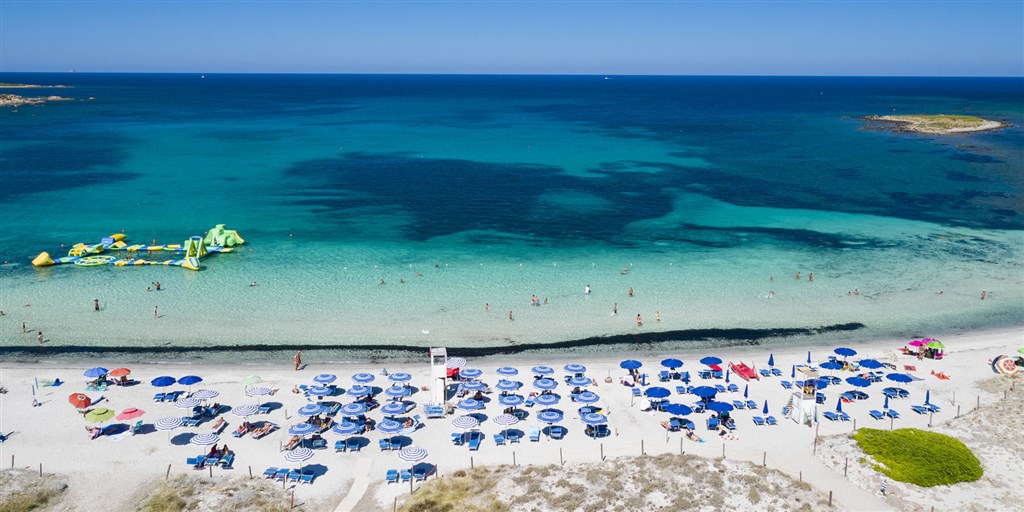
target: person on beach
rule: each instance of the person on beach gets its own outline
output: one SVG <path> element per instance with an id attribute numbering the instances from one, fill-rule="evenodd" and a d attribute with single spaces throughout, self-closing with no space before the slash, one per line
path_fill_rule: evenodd
<path id="1" fill-rule="evenodd" d="M 252 287 L 258 286 L 258 283 L 256 281 L 252 281 L 249 286 Z"/>
<path id="2" fill-rule="evenodd" d="M 100 309 L 100 307 L 98 299 L 94 299 L 93 304 L 94 302 L 94 311 L 97 311 L 97 313 Z"/>
<path id="3" fill-rule="evenodd" d="M 590 295 L 591 291 L 591 287 L 588 283 L 585 287 L 584 292 L 585 290 L 585 295 Z"/>
<path id="4" fill-rule="evenodd" d="M 795 279 L 799 280 L 801 279 L 801 275 L 800 272 L 797 272 L 794 277 L 795 277 Z"/>
<path id="5" fill-rule="evenodd" d="M 42 331 L 39 331 L 37 335 L 37 339 L 41 347 L 44 337 Z"/>
<path id="6" fill-rule="evenodd" d="M 27 327 L 26 322 L 23 321 L 22 324 L 22 332 L 24 335 L 27 331 Z"/>
<path id="7" fill-rule="evenodd" d="M 514 321 L 514 319 L 512 310 L 509 310 L 508 315 L 508 317 L 510 321 Z"/>
<path id="8" fill-rule="evenodd" d="M 485 311 L 489 311 L 490 307 L 489 303 L 485 303 L 485 308 L 484 306 Z"/>
<path id="9" fill-rule="evenodd" d="M 642 319 L 640 314 L 637 314 L 636 319 L 637 328 L 642 327 Z"/>
<path id="10" fill-rule="evenodd" d="M 634 295 L 634 291 L 632 287 L 630 287 L 628 291 L 628 295 L 629 297 L 633 297 Z"/>
<path id="11" fill-rule="evenodd" d="M 301 351 L 297 351 L 294 357 L 294 361 L 295 369 L 296 371 L 300 370 L 301 364 L 302 364 L 301 359 Z"/>
<path id="12" fill-rule="evenodd" d="M 614 303 L 613 306 L 613 316 L 616 316 L 617 314 L 617 303 Z"/>
<path id="13" fill-rule="evenodd" d="M 808 276 L 808 280 L 809 282 L 813 282 L 813 272 L 810 272 Z"/>
<path id="14" fill-rule="evenodd" d="M 984 290 L 982 290 L 981 295 L 981 300 L 985 300 L 987 296 L 987 292 Z"/>
<path id="15" fill-rule="evenodd" d="M 774 282 L 774 277 L 772 274 L 770 277 L 770 282 Z"/>
<path id="16" fill-rule="evenodd" d="M 379 285 L 385 285 L 385 280 L 383 279 L 381 279 L 379 283 Z"/>
<path id="17" fill-rule="evenodd" d="M 159 318 L 158 311 L 158 306 L 154 306 L 153 314 L 155 319 Z"/>
<path id="18" fill-rule="evenodd" d="M 655 318 L 656 322 L 660 322 L 661 320 L 660 311 L 658 311 L 656 310 Z"/>

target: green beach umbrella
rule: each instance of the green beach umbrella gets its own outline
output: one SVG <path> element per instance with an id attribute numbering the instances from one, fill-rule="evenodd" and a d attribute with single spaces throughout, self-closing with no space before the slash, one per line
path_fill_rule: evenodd
<path id="1" fill-rule="evenodd" d="M 263 380 L 258 376 L 254 375 L 250 375 L 242 380 L 241 383 L 242 385 L 247 386 L 261 382 Z"/>
<path id="2" fill-rule="evenodd" d="M 945 349 L 944 344 L 937 340 L 933 340 L 929 342 L 925 345 L 929 348 L 938 349 Z"/>
<path id="3" fill-rule="evenodd" d="M 86 421 L 94 423 L 101 423 L 109 420 L 117 413 L 113 410 L 108 408 L 97 408 L 85 415 Z"/>
<path id="4" fill-rule="evenodd" d="M 1018 349 L 1018 352 L 1022 354 L 1024 354 L 1024 347 L 1022 347 Z"/>

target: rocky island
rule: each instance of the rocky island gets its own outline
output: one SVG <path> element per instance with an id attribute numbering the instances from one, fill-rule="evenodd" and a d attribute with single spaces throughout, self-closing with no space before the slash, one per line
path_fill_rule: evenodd
<path id="1" fill-rule="evenodd" d="M 11 94 L 0 94 L 0 107 L 17 107 L 25 105 L 38 105 L 53 101 L 70 101 L 74 98 L 70 98 L 58 96 L 34 97 L 28 97 Z"/>
<path id="2" fill-rule="evenodd" d="M 941 115 L 898 115 L 868 116 L 861 118 L 869 123 L 866 129 L 887 130 L 898 132 L 908 132 L 943 135 L 985 131 L 1000 129 L 1006 127 L 1006 123 L 984 119 L 976 116 L 939 114 Z"/>

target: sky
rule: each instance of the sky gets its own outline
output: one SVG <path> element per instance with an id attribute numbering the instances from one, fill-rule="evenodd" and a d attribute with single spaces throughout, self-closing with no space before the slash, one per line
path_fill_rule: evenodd
<path id="1" fill-rule="evenodd" d="M 1024 0 L 918 1 L 914 0 L 696 1 L 380 1 L 124 0 L 0 0 L 0 71 L 307 73 L 395 73 L 761 75 L 978 76 L 1024 76 Z"/>

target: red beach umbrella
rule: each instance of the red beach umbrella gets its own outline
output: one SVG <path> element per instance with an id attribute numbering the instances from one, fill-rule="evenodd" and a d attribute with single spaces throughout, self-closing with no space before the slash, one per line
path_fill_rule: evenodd
<path id="1" fill-rule="evenodd" d="M 69 403 L 75 407 L 81 409 L 88 407 L 92 403 L 90 398 L 86 395 L 81 393 L 75 393 L 69 396 Z"/>
<path id="2" fill-rule="evenodd" d="M 108 375 L 115 377 L 120 377 L 129 375 L 131 372 L 131 370 L 127 368 L 118 368 L 111 371 Z"/>
<path id="3" fill-rule="evenodd" d="M 137 418 L 145 414 L 145 411 L 135 408 L 127 408 L 115 417 L 115 419 L 123 421 Z"/>

